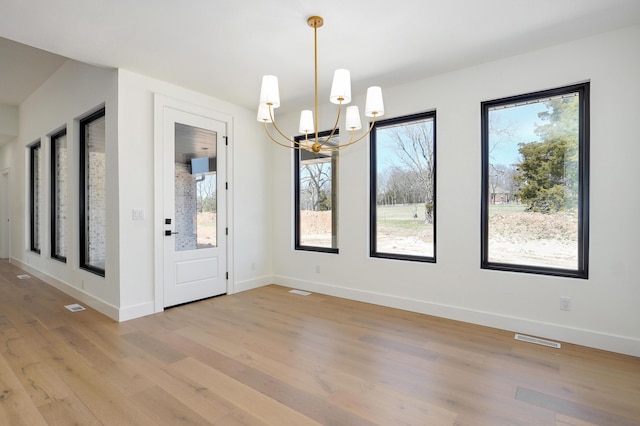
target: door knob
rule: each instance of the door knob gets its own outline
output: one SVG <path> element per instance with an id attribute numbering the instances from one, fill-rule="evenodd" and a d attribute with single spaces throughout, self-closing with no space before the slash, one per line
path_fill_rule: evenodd
<path id="1" fill-rule="evenodd" d="M 178 232 L 173 232 L 170 230 L 165 230 L 164 233 L 165 236 L 170 236 L 174 234 L 178 234 Z"/>

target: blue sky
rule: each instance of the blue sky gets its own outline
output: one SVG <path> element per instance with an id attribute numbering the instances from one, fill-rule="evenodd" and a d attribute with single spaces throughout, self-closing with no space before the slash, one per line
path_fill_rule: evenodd
<path id="1" fill-rule="evenodd" d="M 394 126 L 387 128 L 379 128 L 376 134 L 377 154 L 377 173 L 384 173 L 389 168 L 394 165 L 403 164 L 397 150 L 395 141 L 392 138 L 390 134 Z M 433 121 L 428 119 L 427 123 L 429 126 L 433 126 Z"/>
<path id="2" fill-rule="evenodd" d="M 491 119 L 497 128 L 509 128 L 509 137 L 500 135 L 490 135 L 490 147 L 494 146 L 490 153 L 490 162 L 493 164 L 499 164 L 510 165 L 519 161 L 518 144 L 540 140 L 534 132 L 535 124 L 542 124 L 542 120 L 538 119 L 538 113 L 547 110 L 543 101 L 531 104 L 494 110 L 490 112 Z"/>
<path id="3" fill-rule="evenodd" d="M 492 122 L 499 129 L 508 129 L 508 135 L 490 135 L 490 145 L 494 147 L 490 154 L 490 163 L 509 165 L 519 162 L 518 144 L 540 140 L 534 132 L 535 124 L 542 124 L 542 120 L 538 119 L 538 113 L 546 110 L 544 101 L 530 104 L 493 110 L 490 113 Z M 392 164 L 397 164 L 401 161 L 397 154 L 394 143 L 385 129 L 380 129 L 377 134 L 378 173 L 384 173 Z M 478 138 L 478 144 L 482 143 Z"/>

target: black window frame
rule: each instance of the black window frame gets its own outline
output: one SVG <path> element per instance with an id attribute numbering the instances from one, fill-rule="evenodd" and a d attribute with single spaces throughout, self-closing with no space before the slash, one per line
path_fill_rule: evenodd
<path id="1" fill-rule="evenodd" d="M 102 108 L 79 120 L 79 214 L 79 267 L 82 269 L 100 276 L 105 277 L 106 272 L 106 268 L 99 268 L 87 263 L 86 255 L 87 245 L 87 240 L 86 193 L 87 178 L 86 173 L 87 161 L 86 136 L 85 127 L 95 121 L 106 116 L 106 111 L 103 106 Z"/>
<path id="2" fill-rule="evenodd" d="M 300 251 L 309 251 L 336 254 L 340 254 L 337 245 L 338 221 L 337 183 L 338 177 L 338 151 L 330 152 L 332 176 L 331 178 L 332 190 L 332 238 L 336 239 L 336 247 L 327 247 L 304 245 L 300 244 L 301 238 L 300 191 L 300 158 L 303 152 L 307 155 L 328 155 L 326 154 L 317 154 L 301 149 L 293 149 L 294 187 L 294 249 Z M 318 138 L 328 137 L 331 133 L 331 131 L 318 132 Z M 305 135 L 295 136 L 294 141 L 299 142 L 305 140 Z M 339 137 L 339 129 L 335 129 L 334 137 Z"/>
<path id="3" fill-rule="evenodd" d="M 585 82 L 567 86 L 482 102 L 481 107 L 482 181 L 481 216 L 481 269 L 546 275 L 573 278 L 588 279 L 589 231 L 589 163 L 590 101 L 589 97 L 590 83 Z M 578 112 L 579 121 L 578 128 L 578 178 L 579 182 L 578 197 L 578 265 L 576 269 L 568 269 L 494 262 L 489 261 L 489 149 L 489 115 L 490 109 L 499 106 L 539 101 L 543 99 L 565 95 L 578 93 L 579 97 Z"/>
<path id="4" fill-rule="evenodd" d="M 373 125 L 370 135 L 370 192 L 369 196 L 370 200 L 369 215 L 369 233 L 370 257 L 376 258 L 419 262 L 428 263 L 436 263 L 437 259 L 437 110 L 431 110 L 418 113 L 376 121 Z M 386 127 L 420 120 L 431 119 L 433 123 L 433 256 L 423 256 L 407 254 L 379 252 L 377 249 L 377 151 L 376 147 L 377 141 L 377 130 L 381 127 Z"/>
<path id="5" fill-rule="evenodd" d="M 41 186 L 36 181 L 36 169 L 38 169 L 38 174 L 40 174 L 42 164 L 41 163 L 42 160 L 41 141 L 39 140 L 29 145 L 29 231 L 29 251 L 39 254 L 41 253 L 41 236 L 39 227 L 40 223 L 36 223 L 36 220 L 41 218 L 41 211 L 42 207 L 37 199 L 38 194 L 36 190 L 41 190 Z M 38 203 L 39 215 L 36 219 L 36 203 Z M 40 156 L 37 168 L 36 165 L 36 155 Z M 38 176 L 38 180 L 42 181 L 42 176 Z M 36 238 L 36 230 L 37 234 L 38 238 Z"/>
<path id="6" fill-rule="evenodd" d="M 66 127 L 50 135 L 50 144 L 51 148 L 50 153 L 50 241 L 51 258 L 59 261 L 65 263 L 67 262 L 67 257 L 59 254 L 59 248 L 57 242 L 58 238 L 57 219 L 58 208 L 56 194 L 58 189 L 57 172 L 59 165 L 56 159 L 57 147 L 57 143 L 60 138 L 68 136 Z M 68 139 L 67 142 L 67 150 L 68 148 Z"/>

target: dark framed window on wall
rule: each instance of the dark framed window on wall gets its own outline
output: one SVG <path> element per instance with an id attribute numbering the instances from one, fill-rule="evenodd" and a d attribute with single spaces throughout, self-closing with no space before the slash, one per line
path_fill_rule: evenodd
<path id="1" fill-rule="evenodd" d="M 338 152 L 316 153 L 301 149 L 293 150 L 294 164 L 294 185 L 295 249 L 300 250 L 338 253 L 337 230 L 338 225 L 337 184 L 337 170 Z M 338 143 L 339 139 L 338 129 L 328 143 Z M 322 140 L 330 135 L 329 131 L 318 133 L 318 138 Z M 299 136 L 294 139 L 299 142 L 305 136 Z"/>
<path id="2" fill-rule="evenodd" d="M 51 175 L 50 184 L 50 207 L 51 221 L 50 225 L 51 237 L 51 256 L 52 258 L 66 263 L 67 255 L 67 221 L 68 201 L 67 197 L 68 191 L 68 163 L 67 132 L 65 128 L 51 135 L 51 151 L 50 158 L 51 166 L 50 171 Z"/>
<path id="3" fill-rule="evenodd" d="M 375 123 L 370 139 L 370 257 L 429 262 L 436 262 L 436 111 L 431 111 L 412 115 L 382 120 Z"/>
<path id="4" fill-rule="evenodd" d="M 29 245 L 30 252 L 41 253 L 41 240 L 40 236 L 41 228 L 41 219 L 42 197 L 41 187 L 42 175 L 42 154 L 40 140 L 29 146 L 29 219 L 30 238 Z"/>
<path id="5" fill-rule="evenodd" d="M 589 82 L 485 102 L 481 104 L 482 147 L 481 256 L 481 268 L 488 269 L 588 279 L 589 178 Z"/>
<path id="6" fill-rule="evenodd" d="M 80 240 L 79 266 L 83 269 L 105 277 L 106 245 L 106 170 L 105 109 L 103 108 L 80 120 L 79 127 L 79 234 Z"/>

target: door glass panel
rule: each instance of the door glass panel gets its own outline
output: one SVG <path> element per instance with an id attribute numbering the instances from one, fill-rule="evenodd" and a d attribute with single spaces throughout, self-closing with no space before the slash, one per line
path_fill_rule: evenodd
<path id="1" fill-rule="evenodd" d="M 175 123 L 175 251 L 183 251 L 217 247 L 217 161 L 216 132 L 179 123 Z"/>

